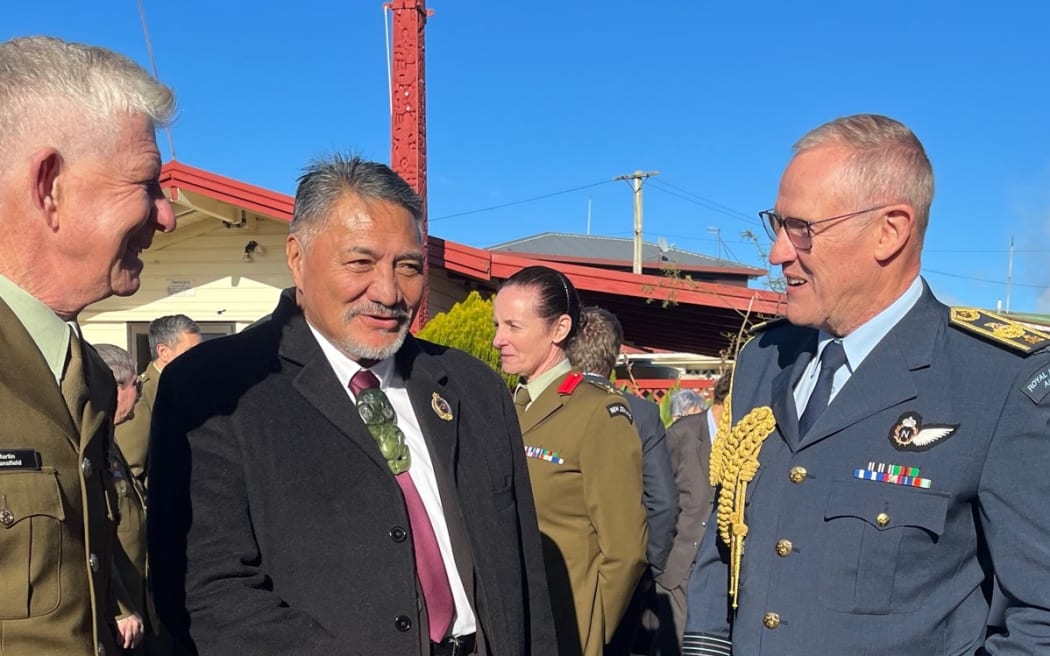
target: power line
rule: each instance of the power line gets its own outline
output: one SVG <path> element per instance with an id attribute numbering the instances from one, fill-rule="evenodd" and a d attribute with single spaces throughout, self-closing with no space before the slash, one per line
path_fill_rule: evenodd
<path id="1" fill-rule="evenodd" d="M 605 179 L 601 181 L 529 198 L 463 212 L 456 213 L 428 219 L 431 222 L 454 218 L 496 210 L 532 202 L 587 189 L 610 183 L 612 180 Z"/>
<path id="2" fill-rule="evenodd" d="M 1006 254 L 1010 252 L 1009 249 L 935 249 L 925 248 L 922 250 L 926 253 L 938 252 L 936 253 L 949 253 L 958 254 L 962 253 L 975 254 Z M 1013 253 L 1050 253 L 1050 249 L 1014 249 Z"/>
<path id="3" fill-rule="evenodd" d="M 160 81 L 155 57 L 153 49 L 146 16 L 143 6 L 142 0 L 137 0 L 137 4 L 143 31 L 149 59 L 151 63 L 154 80 Z M 174 143 L 170 122 L 164 126 L 167 136 L 172 160 L 177 160 Z"/>
<path id="4" fill-rule="evenodd" d="M 759 219 L 705 197 L 662 180 L 654 180 L 653 185 L 663 192 L 732 218 L 752 224 L 760 223 Z"/>
<path id="5" fill-rule="evenodd" d="M 1004 286 L 1008 283 L 1004 281 L 987 279 L 950 273 L 923 268 L 923 272 L 949 277 L 972 281 L 992 284 Z M 1023 287 L 1037 289 L 1047 289 L 1050 285 L 1042 284 L 1034 284 L 1018 283 L 1014 282 L 1013 285 Z"/>

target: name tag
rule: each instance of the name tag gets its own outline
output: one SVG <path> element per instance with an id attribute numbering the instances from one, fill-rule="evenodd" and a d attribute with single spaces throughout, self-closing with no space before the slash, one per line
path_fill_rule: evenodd
<path id="1" fill-rule="evenodd" d="M 41 470 L 41 459 L 38 451 L 30 449 L 0 449 L 0 470 L 6 470 L 10 469 L 21 470 Z"/>

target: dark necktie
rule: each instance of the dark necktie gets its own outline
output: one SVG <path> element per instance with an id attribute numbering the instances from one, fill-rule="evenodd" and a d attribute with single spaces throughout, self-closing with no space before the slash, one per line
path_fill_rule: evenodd
<path id="1" fill-rule="evenodd" d="M 836 340 L 831 340 L 823 350 L 820 360 L 820 370 L 817 382 L 810 397 L 803 414 L 799 421 L 799 438 L 805 437 L 829 404 L 833 385 L 834 376 L 837 371 L 847 360 L 842 344 Z"/>
<path id="2" fill-rule="evenodd" d="M 514 403 L 518 419 L 520 423 L 526 411 L 527 407 L 531 400 L 531 397 L 527 387 L 523 384 L 519 384 L 514 394 Z"/>
<path id="3" fill-rule="evenodd" d="M 408 470 L 394 476 L 402 491 L 412 532 L 417 574 L 426 604 L 431 641 L 442 642 L 452 623 L 455 611 L 455 605 L 440 549 L 427 511 Z M 356 398 L 360 399 L 362 390 L 375 389 L 380 395 L 378 380 L 373 373 L 363 368 L 351 379 L 350 388 Z M 391 426 L 399 432 L 396 426 Z"/>

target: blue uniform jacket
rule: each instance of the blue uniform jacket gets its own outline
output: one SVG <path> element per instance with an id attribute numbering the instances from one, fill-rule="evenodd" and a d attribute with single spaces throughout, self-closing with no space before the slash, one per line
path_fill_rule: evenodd
<path id="1" fill-rule="evenodd" d="M 1050 356 L 1045 349 L 1029 355 L 950 325 L 949 312 L 925 287 L 922 298 L 861 363 L 804 440 L 799 440 L 793 389 L 816 348 L 817 331 L 786 324 L 776 325 L 752 339 L 738 357 L 731 398 L 734 423 L 756 406 L 771 406 L 778 424 L 759 452 L 759 471 L 748 487 L 745 520 L 749 527 L 743 552 L 738 611 L 730 612 L 727 598 L 728 552 L 712 519 L 702 542 L 690 584 L 685 654 L 729 654 L 752 656 L 921 654 L 933 655 L 1050 653 Z M 1005 616 L 1005 632 L 987 635 L 993 574 L 1001 585 Z"/>

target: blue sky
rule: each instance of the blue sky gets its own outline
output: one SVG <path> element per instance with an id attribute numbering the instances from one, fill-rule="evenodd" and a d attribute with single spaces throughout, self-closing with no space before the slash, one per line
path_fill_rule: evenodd
<path id="1" fill-rule="evenodd" d="M 630 237 L 633 200 L 627 183 L 610 180 L 638 169 L 662 172 L 645 186 L 645 237 L 704 254 L 721 255 L 765 267 L 754 245 L 739 237 L 744 229 L 763 234 L 754 212 L 771 206 L 792 143 L 808 129 L 842 114 L 877 111 L 904 121 L 924 140 L 938 183 L 924 259 L 924 275 L 947 303 L 993 307 L 1007 297 L 1008 244 L 1015 239 L 1011 310 L 1050 312 L 1050 51 L 1045 40 L 1050 4 L 1028 0 L 995 5 L 891 0 L 873 4 L 793 1 L 642 3 L 629 0 L 509 3 L 475 0 L 429 0 L 434 13 L 426 28 L 430 233 L 481 247 L 545 231 L 585 232 L 591 202 L 591 234 Z M 277 191 L 293 194 L 297 173 L 311 158 L 338 149 L 389 162 L 389 106 L 382 2 L 371 0 L 278 2 L 143 0 L 161 78 L 177 90 L 182 110 L 172 132 L 179 161 Z M 78 2 L 39 0 L 0 7 L 0 37 L 42 33 L 109 46 L 149 65 L 136 1 Z M 465 213 L 592 184 L 596 186 L 502 209 Z"/>

